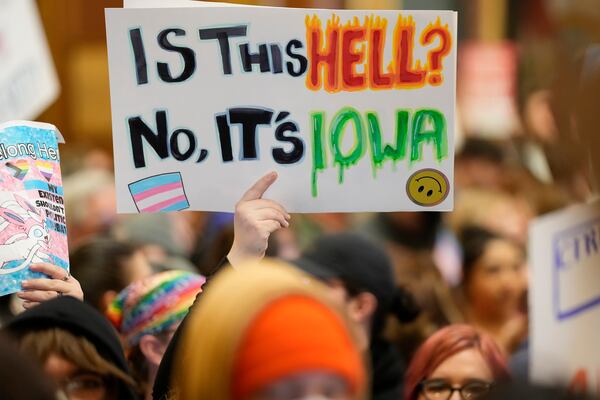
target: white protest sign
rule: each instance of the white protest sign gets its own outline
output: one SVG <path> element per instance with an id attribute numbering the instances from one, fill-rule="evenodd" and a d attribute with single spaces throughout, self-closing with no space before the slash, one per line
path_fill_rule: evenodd
<path id="1" fill-rule="evenodd" d="M 124 0 L 123 5 L 124 8 L 169 8 L 192 7 L 223 7 L 236 6 L 245 7 L 247 6 L 232 3 L 210 2 L 191 0 Z"/>
<path id="2" fill-rule="evenodd" d="M 59 91 L 59 85 L 46 41 L 43 29 L 34 0 L 0 0 L 0 122 L 19 119 L 34 119 L 57 98 Z"/>
<path id="3" fill-rule="evenodd" d="M 600 201 L 592 204 L 577 206 L 537 219 L 530 230 L 530 264 L 532 268 L 532 283 L 530 292 L 531 328 L 531 377 L 534 381 L 554 383 L 563 382 L 575 389 L 583 389 L 600 394 L 600 347 L 597 342 L 600 329 Z"/>
<path id="4" fill-rule="evenodd" d="M 338 11 L 239 6 L 147 9 L 106 9 L 118 209 L 122 212 L 146 212 L 183 210 L 232 211 L 237 200 L 250 184 L 267 172 L 275 169 L 280 177 L 267 194 L 293 212 L 435 210 L 452 210 L 456 55 L 456 13 L 448 11 Z M 127 1 L 128 6 L 141 6 L 145 2 Z"/>

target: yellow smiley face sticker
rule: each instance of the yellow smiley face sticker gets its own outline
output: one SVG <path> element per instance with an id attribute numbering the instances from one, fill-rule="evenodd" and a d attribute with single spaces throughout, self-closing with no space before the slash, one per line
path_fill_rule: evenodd
<path id="1" fill-rule="evenodd" d="M 416 204 L 427 207 L 440 204 L 447 196 L 449 192 L 449 183 L 447 177 L 440 171 L 433 169 L 422 169 L 411 175 L 407 182 L 406 188 L 408 197 Z"/>

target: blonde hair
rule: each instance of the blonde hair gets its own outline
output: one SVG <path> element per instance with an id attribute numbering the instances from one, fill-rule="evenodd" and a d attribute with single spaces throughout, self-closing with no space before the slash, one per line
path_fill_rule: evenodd
<path id="1" fill-rule="evenodd" d="M 192 310 L 177 352 L 176 365 L 174 376 L 174 397 L 181 400 L 210 399 L 231 400 L 232 372 L 238 346 L 249 324 L 264 307 L 275 299 L 290 295 L 304 295 L 326 305 L 340 316 L 345 323 L 355 344 L 358 342 L 356 332 L 349 321 L 329 299 L 325 287 L 320 283 L 293 267 L 282 262 L 271 260 L 264 260 L 258 265 L 245 265 L 236 270 L 223 271 L 211 283 L 196 309 Z M 365 387 L 362 387 L 356 400 L 365 399 Z"/>

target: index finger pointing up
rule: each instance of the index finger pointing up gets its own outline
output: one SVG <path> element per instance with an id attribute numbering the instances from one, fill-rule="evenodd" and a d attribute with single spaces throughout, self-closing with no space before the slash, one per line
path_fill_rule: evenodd
<path id="1" fill-rule="evenodd" d="M 260 199 L 266 191 L 277 178 L 277 174 L 274 170 L 262 177 L 251 186 L 244 194 L 241 199 L 241 201 L 247 201 Z"/>

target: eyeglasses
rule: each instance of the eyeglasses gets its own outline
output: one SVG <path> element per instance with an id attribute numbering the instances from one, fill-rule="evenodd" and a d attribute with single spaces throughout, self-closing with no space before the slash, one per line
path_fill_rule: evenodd
<path id="1" fill-rule="evenodd" d="M 445 380 L 439 379 L 435 379 L 422 381 L 420 385 L 422 393 L 427 400 L 449 400 L 452 395 L 455 391 L 459 392 L 463 400 L 474 400 L 479 399 L 488 394 L 493 385 L 491 382 L 479 381 L 471 381 L 460 387 L 455 387 Z"/>
<path id="2" fill-rule="evenodd" d="M 69 378 L 62 383 L 61 387 L 64 394 L 69 400 L 97 400 L 104 399 L 107 389 L 107 383 L 105 378 L 95 373 L 85 373 L 78 374 Z"/>

